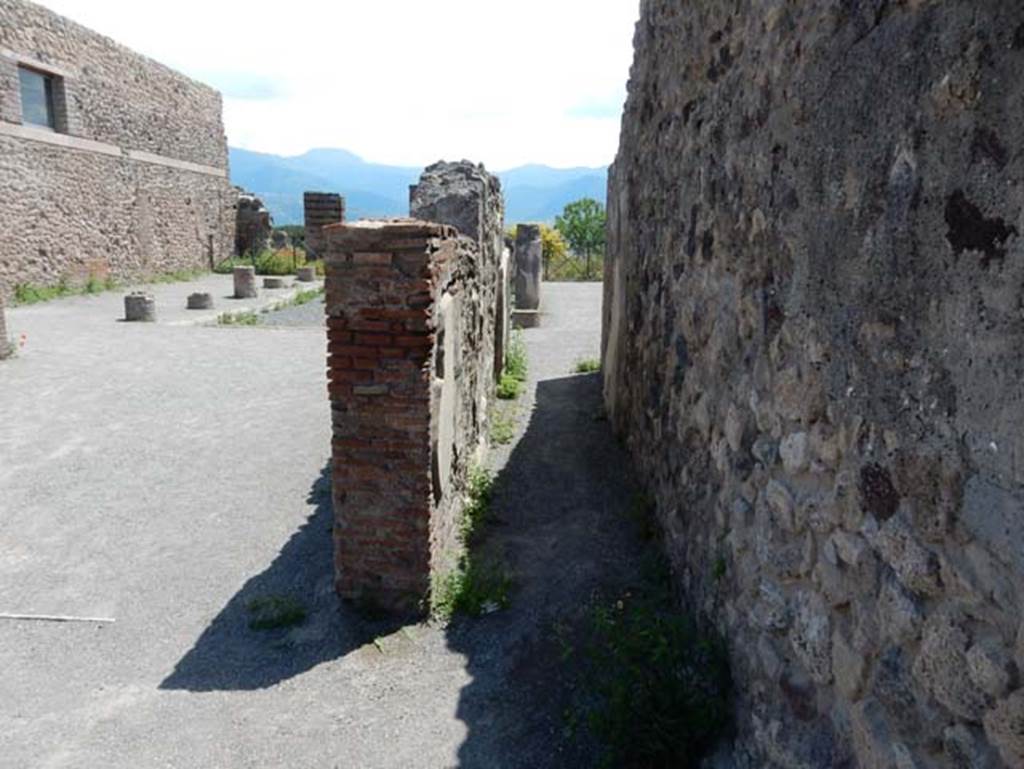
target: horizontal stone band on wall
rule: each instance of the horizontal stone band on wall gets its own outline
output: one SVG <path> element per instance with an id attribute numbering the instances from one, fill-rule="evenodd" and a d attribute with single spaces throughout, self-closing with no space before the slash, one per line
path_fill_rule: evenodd
<path id="1" fill-rule="evenodd" d="M 30 141 L 53 145 L 76 151 L 89 152 L 112 157 L 121 157 L 136 161 L 223 178 L 227 178 L 228 173 L 226 169 L 218 168 L 134 150 L 124 150 L 115 146 L 52 131 L 44 128 L 0 122 L 0 134 Z"/>

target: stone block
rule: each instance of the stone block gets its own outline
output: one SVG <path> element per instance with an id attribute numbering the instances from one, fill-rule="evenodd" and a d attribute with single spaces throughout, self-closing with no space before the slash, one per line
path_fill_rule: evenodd
<path id="1" fill-rule="evenodd" d="M 317 277 L 315 268 L 310 266 L 304 266 L 298 268 L 296 272 L 296 277 L 297 281 L 306 283 L 315 282 Z"/>
<path id="2" fill-rule="evenodd" d="M 282 289 L 287 287 L 287 283 L 285 279 L 281 277 L 263 277 L 263 289 Z"/>
<path id="3" fill-rule="evenodd" d="M 1024 767 L 1024 689 L 1015 692 L 1006 699 L 999 702 L 984 716 L 984 726 L 986 735 L 999 752 L 1008 767 Z"/>
<path id="4" fill-rule="evenodd" d="M 969 640 L 967 635 L 953 617 L 946 615 L 936 615 L 929 619 L 924 629 L 920 649 L 913 666 L 914 678 L 941 704 L 958 717 L 973 723 L 980 723 L 989 703 L 989 698 L 972 680 L 967 655 Z"/>
<path id="5" fill-rule="evenodd" d="M 541 302 L 541 283 L 543 276 L 542 243 L 540 226 L 532 224 L 520 224 L 517 228 L 516 242 L 514 256 L 516 267 L 514 285 L 516 310 L 538 310 Z"/>
<path id="6" fill-rule="evenodd" d="M 204 292 L 190 294 L 187 300 L 187 309 L 192 310 L 208 310 L 214 308 L 214 300 L 212 294 Z"/>
<path id="7" fill-rule="evenodd" d="M 155 298 L 150 294 L 143 292 L 132 292 L 124 297 L 125 320 L 129 322 L 156 322 L 156 311 Z"/>
<path id="8" fill-rule="evenodd" d="M 234 298 L 239 299 L 250 298 L 254 298 L 258 296 L 255 268 L 251 266 L 238 266 L 233 269 Z"/>

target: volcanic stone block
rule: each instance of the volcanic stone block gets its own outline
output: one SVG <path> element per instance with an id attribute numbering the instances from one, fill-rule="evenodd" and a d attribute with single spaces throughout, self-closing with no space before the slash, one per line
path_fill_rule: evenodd
<path id="1" fill-rule="evenodd" d="M 543 265 L 542 260 L 542 243 L 540 226 L 533 224 L 519 224 L 517 230 L 515 253 L 515 309 L 520 310 L 538 310 L 540 305 L 540 291 Z"/>
<path id="2" fill-rule="evenodd" d="M 214 305 L 213 296 L 209 293 L 201 292 L 189 295 L 187 302 L 187 309 L 192 310 L 203 310 L 212 309 Z"/>
<path id="3" fill-rule="evenodd" d="M 143 292 L 132 292 L 124 297 L 125 320 L 129 322 L 155 322 L 156 316 L 155 298 L 150 294 Z"/>
<path id="4" fill-rule="evenodd" d="M 298 282 L 315 282 L 316 278 L 316 272 L 315 268 L 310 266 L 311 267 L 298 267 L 296 275 Z"/>
<path id="5" fill-rule="evenodd" d="M 286 280 L 280 277 L 264 277 L 263 282 L 263 288 L 268 289 L 281 289 L 286 287 Z"/>
<path id="6" fill-rule="evenodd" d="M 234 290 L 235 299 L 254 298 L 258 296 L 258 291 L 256 283 L 256 279 L 255 268 L 251 266 L 241 266 L 233 268 Z"/>

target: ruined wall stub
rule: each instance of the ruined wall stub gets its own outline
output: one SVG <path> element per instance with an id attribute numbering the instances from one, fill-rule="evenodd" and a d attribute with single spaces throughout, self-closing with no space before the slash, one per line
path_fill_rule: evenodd
<path id="1" fill-rule="evenodd" d="M 440 162 L 426 168 L 417 184 L 410 187 L 410 217 L 451 225 L 464 235 L 477 241 L 481 256 L 481 281 L 494 284 L 497 300 L 481 304 L 482 315 L 474 325 L 495 329 L 493 347 L 481 353 L 494 359 L 494 377 L 482 377 L 478 394 L 480 419 L 486 412 L 486 404 L 493 390 L 493 385 L 504 365 L 510 330 L 510 257 L 504 243 L 504 202 L 499 179 L 480 165 L 463 160 L 459 162 Z"/>
<path id="2" fill-rule="evenodd" d="M 515 305 L 517 310 L 535 311 L 539 309 L 541 300 L 540 296 L 543 266 L 542 253 L 542 238 L 540 226 L 535 224 L 519 224 L 516 231 L 516 242 L 514 254 L 515 268 Z"/>
<path id="3" fill-rule="evenodd" d="M 481 256 L 475 241 L 459 236 L 453 227 L 413 220 L 395 220 L 326 227 L 326 300 L 333 437 L 333 495 L 335 515 L 335 569 L 337 590 L 343 598 L 396 611 L 423 610 L 433 573 L 443 574 L 454 565 L 457 554 L 457 527 L 471 464 L 480 459 L 485 435 L 478 411 L 477 393 L 482 380 L 490 376 L 490 359 L 482 353 L 493 340 L 493 326 L 478 327 L 482 306 L 495 300 L 493 284 L 482 280 Z"/>
<path id="4" fill-rule="evenodd" d="M 326 226 L 345 222 L 345 199 L 337 193 L 309 192 L 304 192 L 304 201 L 305 249 L 309 259 L 321 259 L 324 252 L 324 238 L 322 230 Z"/>
<path id="5" fill-rule="evenodd" d="M 1024 297 L 1024 10 L 1020 3 L 686 3 L 646 0 L 642 8 L 620 149 L 610 175 L 603 348 L 606 403 L 611 422 L 626 441 L 659 511 L 678 581 L 696 612 L 721 626 L 731 644 L 739 713 L 738 766 L 1024 767 L 1024 431 L 1024 329 L 1019 316 Z"/>
<path id="6" fill-rule="evenodd" d="M 271 214 L 260 198 L 253 194 L 240 189 L 237 200 L 236 209 L 235 250 L 238 256 L 262 252 L 270 248 L 273 225 Z"/>
<path id="7" fill-rule="evenodd" d="M 109 275 L 125 281 L 173 271 L 205 268 L 233 253 L 235 194 L 228 180 L 228 160 L 219 93 L 39 6 L 19 0 L 0 0 L 0 193 L 0 217 L 5 229 L 0 244 L 0 281 L 10 293 L 18 282 L 52 286 L 63 279 L 72 283 Z M 21 78 L 24 72 L 43 73 L 51 85 L 53 128 L 33 123 L 39 110 L 22 104 Z"/>

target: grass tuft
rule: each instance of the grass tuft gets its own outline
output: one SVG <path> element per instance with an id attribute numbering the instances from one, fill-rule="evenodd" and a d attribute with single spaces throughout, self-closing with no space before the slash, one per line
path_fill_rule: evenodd
<path id="1" fill-rule="evenodd" d="M 455 567 L 448 573 L 435 579 L 431 592 L 431 613 L 438 621 L 447 622 L 458 612 L 476 617 L 508 607 L 512 581 L 503 565 L 497 563 L 481 561 L 470 549 L 470 544 L 489 514 L 493 487 L 493 476 L 487 470 L 475 469 L 470 472 L 466 500 L 459 525 L 459 537 L 462 553 Z"/>
<path id="2" fill-rule="evenodd" d="M 281 595 L 257 597 L 247 604 L 247 609 L 250 615 L 249 628 L 256 630 L 268 630 L 289 627 L 300 624 L 305 621 L 307 614 L 305 606 L 293 598 Z"/>
<path id="3" fill-rule="evenodd" d="M 498 398 L 504 400 L 511 400 L 515 399 L 520 395 L 522 388 L 522 382 L 507 373 L 503 373 L 496 388 L 496 393 Z"/>
<path id="4" fill-rule="evenodd" d="M 259 314 L 254 311 L 242 311 L 234 313 L 228 312 L 220 314 L 217 321 L 219 325 L 231 325 L 254 326 L 260 323 Z"/>
<path id="5" fill-rule="evenodd" d="M 511 410 L 495 409 L 490 417 L 489 428 L 489 437 L 492 445 L 506 445 L 512 442 L 515 437 L 516 431 L 516 426 L 515 411 Z"/>
<path id="6" fill-rule="evenodd" d="M 585 374 L 597 372 L 601 370 L 601 364 L 599 360 L 595 358 L 585 358 L 577 361 L 574 367 L 574 373 L 581 374 Z"/>

